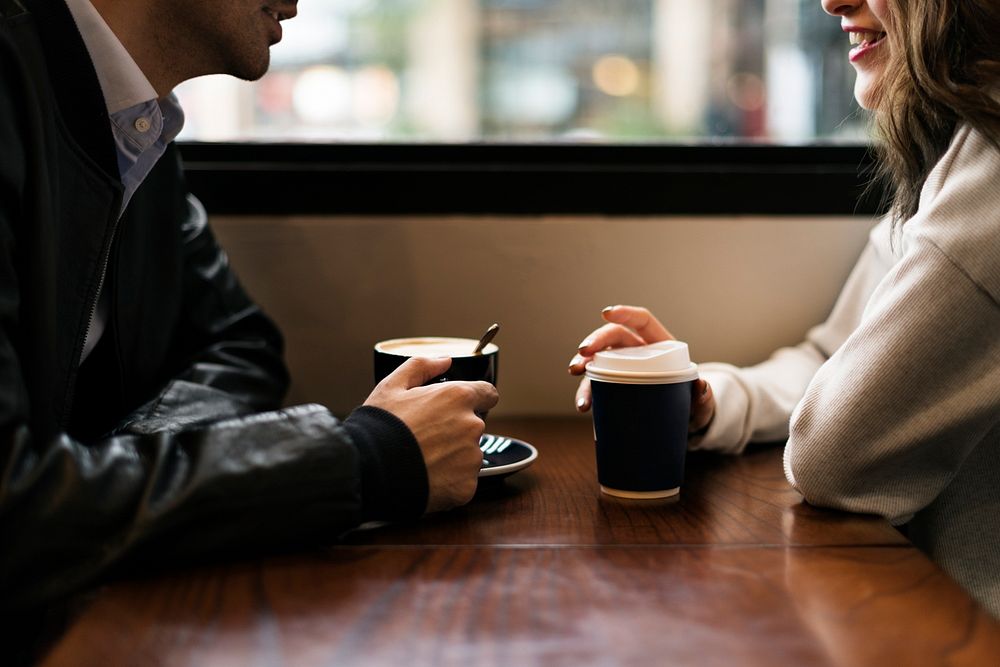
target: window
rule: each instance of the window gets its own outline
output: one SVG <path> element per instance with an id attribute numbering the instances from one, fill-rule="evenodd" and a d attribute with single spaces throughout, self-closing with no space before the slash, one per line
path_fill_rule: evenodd
<path id="1" fill-rule="evenodd" d="M 297 18 L 285 23 L 284 41 L 272 49 L 272 71 L 256 83 L 211 76 L 189 82 L 177 90 L 188 117 L 181 139 L 192 189 L 217 213 L 374 213 L 845 214 L 876 211 L 879 193 L 865 191 L 866 120 L 853 101 L 854 74 L 847 60 L 848 42 L 836 19 L 823 14 L 819 0 L 304 0 Z"/>
<path id="2" fill-rule="evenodd" d="M 285 23 L 285 39 L 272 49 L 272 71 L 259 82 L 248 84 L 219 76 L 188 82 L 178 91 L 189 117 L 182 138 L 202 141 L 236 140 L 454 143 L 475 142 L 661 143 L 729 139 L 784 143 L 863 139 L 864 120 L 852 101 L 853 74 L 846 57 L 848 42 L 835 19 L 824 14 L 818 0 L 308 0 L 299 4 L 299 17 Z"/>

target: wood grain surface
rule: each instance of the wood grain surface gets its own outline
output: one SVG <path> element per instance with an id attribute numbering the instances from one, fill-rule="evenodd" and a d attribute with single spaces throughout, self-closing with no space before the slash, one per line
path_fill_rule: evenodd
<path id="1" fill-rule="evenodd" d="M 349 537 L 351 543 L 388 544 L 496 545 L 501 544 L 562 545 L 688 544 L 773 545 L 908 544 L 904 538 L 881 519 L 821 510 L 804 505 L 784 477 L 779 446 L 762 446 L 739 457 L 698 453 L 687 456 L 686 479 L 678 499 L 662 501 L 622 500 L 599 493 L 591 422 L 589 417 L 563 419 L 508 419 L 488 422 L 488 431 L 528 441 L 539 449 L 539 458 L 531 467 L 506 479 L 502 484 L 483 483 L 475 500 L 468 506 L 406 526 L 385 527 Z"/>
<path id="2" fill-rule="evenodd" d="M 602 498 L 596 487 L 589 421 L 581 420 L 507 420 L 490 429 L 534 443 L 541 453 L 535 465 L 500 484 L 484 487 L 468 507 L 405 526 L 386 526 L 356 531 L 341 542 L 310 553 L 207 566 L 114 583 L 100 590 L 43 662 L 45 666 L 174 665 L 390 665 L 397 667 L 432 665 L 995 665 L 1000 654 L 1000 627 L 938 568 L 882 520 L 807 508 L 783 480 L 779 447 L 765 447 L 738 458 L 694 456 L 679 501 L 638 503 Z"/>

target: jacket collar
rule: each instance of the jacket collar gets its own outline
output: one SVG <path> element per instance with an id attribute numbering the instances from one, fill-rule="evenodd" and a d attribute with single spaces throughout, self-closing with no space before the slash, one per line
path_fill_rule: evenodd
<path id="1" fill-rule="evenodd" d="M 103 93 L 91 59 L 71 14 L 64 0 L 21 0 L 33 17 L 46 59 L 49 76 L 61 117 L 74 140 L 107 174 L 117 180 L 118 173 L 115 146 Z"/>

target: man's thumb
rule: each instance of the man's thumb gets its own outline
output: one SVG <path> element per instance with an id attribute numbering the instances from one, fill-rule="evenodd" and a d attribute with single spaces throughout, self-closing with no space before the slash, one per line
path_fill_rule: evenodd
<path id="1" fill-rule="evenodd" d="M 424 385 L 435 377 L 442 374 L 451 366 L 452 360 L 448 357 L 432 358 L 414 357 L 409 359 L 396 369 L 387 379 L 393 384 L 406 389 L 410 389 Z"/>

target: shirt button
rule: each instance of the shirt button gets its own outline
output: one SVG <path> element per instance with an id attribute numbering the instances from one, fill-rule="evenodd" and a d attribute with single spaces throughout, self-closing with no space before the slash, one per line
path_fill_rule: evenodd
<path id="1" fill-rule="evenodd" d="M 151 125 L 150 121 L 144 117 L 140 117 L 135 120 L 134 125 L 135 129 L 140 132 L 145 133 L 150 129 Z"/>

